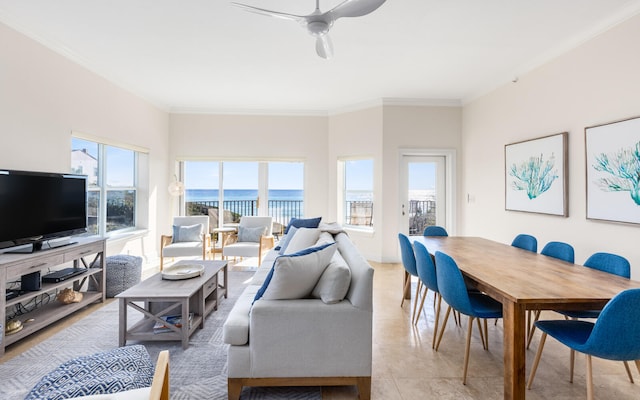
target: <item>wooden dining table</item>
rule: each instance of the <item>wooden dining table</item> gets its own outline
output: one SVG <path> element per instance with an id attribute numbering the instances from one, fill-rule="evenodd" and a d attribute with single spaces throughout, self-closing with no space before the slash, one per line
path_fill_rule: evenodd
<path id="1" fill-rule="evenodd" d="M 623 290 L 640 287 L 640 282 L 589 268 L 479 237 L 435 237 L 411 236 L 411 241 L 418 241 L 425 245 L 432 256 L 438 251 L 448 254 L 455 260 L 464 276 L 475 284 L 477 288 L 501 303 L 503 307 L 504 389 L 504 399 L 525 399 L 526 333 L 526 310 L 579 310 L 598 309 L 604 306 L 610 299 Z"/>

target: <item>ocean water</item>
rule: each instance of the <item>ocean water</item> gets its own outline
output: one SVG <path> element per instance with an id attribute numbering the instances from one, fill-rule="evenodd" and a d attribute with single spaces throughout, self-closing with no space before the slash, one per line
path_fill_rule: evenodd
<path id="1" fill-rule="evenodd" d="M 187 202 L 210 201 L 215 201 L 219 200 L 219 191 L 216 189 L 187 189 L 185 192 Z M 303 190 L 269 190 L 269 200 L 303 200 Z M 239 190 L 225 190 L 224 195 L 225 201 L 240 200 L 256 200 L 258 196 L 258 190 Z M 353 190 L 346 193 L 346 201 L 373 201 L 373 199 L 371 191 L 363 191 Z"/>
<path id="2" fill-rule="evenodd" d="M 186 200 L 187 202 L 208 201 L 215 201 L 219 200 L 219 191 L 216 189 L 187 189 L 185 192 Z M 224 201 L 243 200 L 256 200 L 258 196 L 258 190 L 234 190 L 224 190 Z M 269 190 L 269 200 L 303 200 L 303 190 Z"/>

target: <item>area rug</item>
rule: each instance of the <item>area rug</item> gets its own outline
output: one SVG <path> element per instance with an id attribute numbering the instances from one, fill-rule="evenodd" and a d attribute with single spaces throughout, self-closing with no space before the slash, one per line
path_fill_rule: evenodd
<path id="1" fill-rule="evenodd" d="M 227 400 L 227 345 L 222 342 L 222 326 L 235 301 L 254 272 L 232 270 L 229 275 L 229 297 L 222 300 L 217 310 L 207 317 L 204 329 L 197 331 L 191 338 L 189 347 L 184 351 L 179 341 L 149 342 L 138 342 L 145 345 L 154 362 L 161 350 L 168 349 L 170 353 L 170 370 L 171 400 L 194 399 Z M 63 362 L 81 355 L 86 355 L 111 349 L 118 347 L 118 301 L 112 301 L 74 324 L 10 360 L 0 364 L 0 400 L 15 400 L 22 399 L 40 378 Z M 305 388 L 295 387 L 285 388 L 244 388 L 241 396 L 242 400 L 284 399 L 288 400 L 309 399 L 321 400 L 321 389 L 317 387 Z M 139 318 L 139 313 L 130 312 L 130 318 Z"/>

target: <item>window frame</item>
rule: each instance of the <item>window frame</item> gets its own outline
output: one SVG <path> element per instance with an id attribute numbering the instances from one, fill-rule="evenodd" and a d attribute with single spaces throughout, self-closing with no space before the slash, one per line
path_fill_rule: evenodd
<path id="1" fill-rule="evenodd" d="M 109 237 L 139 230 L 142 221 L 143 211 L 141 205 L 143 204 L 142 195 L 145 191 L 142 186 L 143 176 L 141 169 L 144 169 L 143 160 L 149 154 L 147 150 L 134 146 L 110 141 L 84 134 L 74 133 L 70 136 L 72 136 L 70 153 L 73 154 L 74 149 L 73 140 L 80 140 L 97 145 L 97 162 L 96 169 L 97 181 L 95 185 L 89 184 L 87 188 L 88 196 L 90 192 L 98 193 L 99 197 L 97 221 L 96 223 L 97 227 L 96 232 L 90 232 L 89 235 L 97 235 L 103 237 Z M 109 231 L 107 231 L 107 202 L 109 192 L 133 191 L 135 196 L 133 211 L 133 225 Z M 133 155 L 132 165 L 133 185 L 113 186 L 107 186 L 108 177 L 107 174 L 109 161 L 107 155 L 107 148 L 116 148 L 122 150 L 131 151 Z M 70 170 L 75 171 L 72 159 Z"/>
<path id="2" fill-rule="evenodd" d="M 367 232 L 371 232 L 375 231 L 375 218 L 376 214 L 375 203 L 375 157 L 371 156 L 354 156 L 350 157 L 338 157 L 337 174 L 337 216 L 346 229 L 363 231 Z M 370 191 L 371 195 L 371 223 L 368 225 L 364 224 L 354 224 L 348 223 L 347 219 L 350 215 L 347 209 L 347 164 L 354 161 L 371 161 L 371 187 Z"/>

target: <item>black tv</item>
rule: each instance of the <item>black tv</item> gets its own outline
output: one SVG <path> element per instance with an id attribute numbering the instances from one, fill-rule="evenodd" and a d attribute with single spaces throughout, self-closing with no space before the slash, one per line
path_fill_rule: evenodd
<path id="1" fill-rule="evenodd" d="M 85 233 L 87 228 L 87 179 L 86 175 L 9 170 L 0 170 L 0 249 L 32 244 L 16 249 L 17 252 L 30 252 L 53 247 L 42 245 L 52 239 L 66 237 Z"/>

